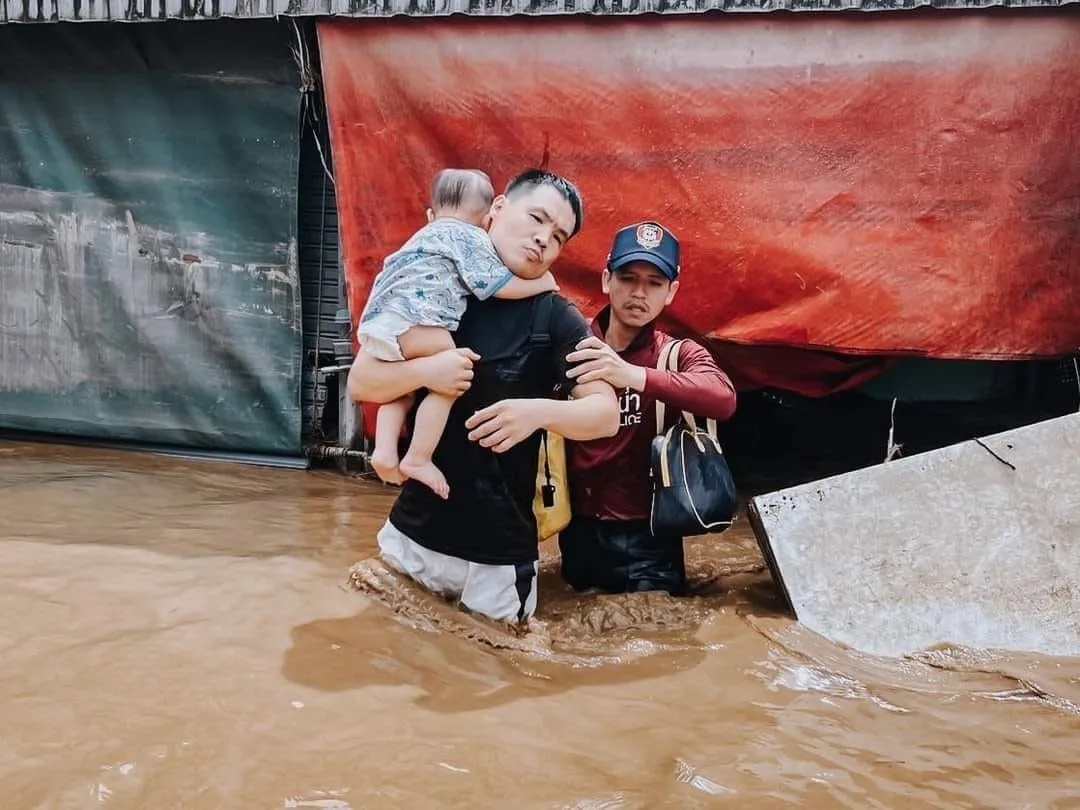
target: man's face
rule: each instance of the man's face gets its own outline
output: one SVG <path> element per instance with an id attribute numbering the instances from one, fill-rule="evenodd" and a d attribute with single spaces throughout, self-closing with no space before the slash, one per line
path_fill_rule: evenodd
<path id="1" fill-rule="evenodd" d="M 671 281 L 650 263 L 643 261 L 634 261 L 620 268 L 614 274 L 605 269 L 602 278 L 603 292 L 608 295 L 611 306 L 612 316 L 628 327 L 638 328 L 648 325 L 673 301 L 679 285 L 678 281 Z"/>
<path id="2" fill-rule="evenodd" d="M 511 199 L 502 194 L 495 198 L 491 208 L 491 223 L 489 234 L 501 259 L 517 276 L 527 279 L 537 278 L 543 275 L 559 255 L 574 229 L 575 221 L 573 210 L 565 198 L 549 184 L 518 191 Z"/>

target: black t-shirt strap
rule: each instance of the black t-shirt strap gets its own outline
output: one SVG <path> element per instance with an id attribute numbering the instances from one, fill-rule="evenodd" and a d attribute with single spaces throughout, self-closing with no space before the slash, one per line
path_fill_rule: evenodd
<path id="1" fill-rule="evenodd" d="M 551 345 L 550 324 L 554 293 L 549 292 L 537 296 L 533 303 L 533 321 L 529 344 L 534 347 L 545 347 Z M 553 493 L 552 479 L 548 456 L 547 431 L 541 431 L 541 438 L 543 445 L 545 486 L 543 492 L 545 506 L 552 506 L 547 502 L 552 497 Z"/>
<path id="2" fill-rule="evenodd" d="M 554 293 L 548 292 L 535 297 L 533 305 L 533 322 L 530 340 L 532 346 L 551 346 L 550 324 Z"/>

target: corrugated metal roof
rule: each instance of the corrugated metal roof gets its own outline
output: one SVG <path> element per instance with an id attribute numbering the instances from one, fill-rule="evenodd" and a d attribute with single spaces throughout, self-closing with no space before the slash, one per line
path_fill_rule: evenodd
<path id="1" fill-rule="evenodd" d="M 739 12 L 860 10 L 865 11 L 905 10 L 926 7 L 950 9 L 1001 7 L 1051 7 L 1067 5 L 1078 0 L 0 0 L 1 23 L 75 21 L 151 21 L 171 19 L 190 20 L 221 18 L 267 18 L 281 16 L 387 17 L 401 15 L 424 17 L 445 16 L 457 13 L 473 16 L 635 15 L 647 13 L 682 14 L 712 11 Z"/>

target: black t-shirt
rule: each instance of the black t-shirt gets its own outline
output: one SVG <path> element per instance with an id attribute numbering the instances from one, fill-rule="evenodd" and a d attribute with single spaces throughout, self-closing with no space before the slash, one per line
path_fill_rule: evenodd
<path id="1" fill-rule="evenodd" d="M 549 293 L 527 299 L 472 299 L 454 337 L 458 346 L 470 348 L 482 357 L 475 365 L 471 389 L 455 401 L 433 460 L 445 476 L 451 489 L 449 499 L 444 501 L 425 486 L 407 480 L 389 515 L 390 522 L 403 534 L 428 549 L 476 563 L 514 565 L 538 560 L 538 543 L 532 505 L 535 492 L 540 431 L 499 455 L 469 439 L 464 423 L 474 412 L 504 399 L 534 397 L 565 400 L 576 383 L 566 376 L 566 356 L 589 332 L 587 321 L 573 304 L 555 293 Z"/>

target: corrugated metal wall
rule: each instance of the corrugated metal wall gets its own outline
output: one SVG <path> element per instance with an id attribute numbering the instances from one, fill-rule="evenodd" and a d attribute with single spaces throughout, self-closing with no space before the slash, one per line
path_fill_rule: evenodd
<path id="1" fill-rule="evenodd" d="M 218 18 L 268 18 L 280 16 L 303 16 L 386 17 L 401 15 L 428 17 L 461 14 L 476 16 L 557 16 L 571 14 L 602 15 L 635 15 L 648 13 L 689 14 L 711 11 L 740 12 L 861 10 L 866 11 L 902 10 L 923 7 L 945 8 L 1040 7 L 1067 5 L 1072 0 L 0 0 L 0 22 L 113 21 L 195 20 Z"/>
<path id="2" fill-rule="evenodd" d="M 343 307 L 337 205 L 331 173 L 333 169 L 325 116 L 313 92 L 301 122 L 302 131 L 298 203 L 298 245 L 305 357 L 302 393 L 303 423 L 302 440 L 305 446 L 313 442 L 333 441 L 336 432 L 337 376 L 332 374 L 320 378 L 316 370 L 335 363 L 333 342 L 338 337 L 339 327 L 335 320 L 338 310 Z"/>

